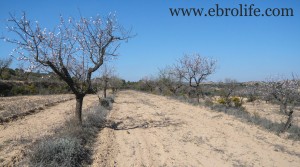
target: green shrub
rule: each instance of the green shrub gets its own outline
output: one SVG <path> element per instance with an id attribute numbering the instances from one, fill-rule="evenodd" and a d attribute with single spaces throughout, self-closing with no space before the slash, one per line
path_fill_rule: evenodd
<path id="1" fill-rule="evenodd" d="M 220 104 L 221 104 L 225 105 L 226 103 L 226 102 L 224 98 L 220 98 L 216 101 Z"/>
<path id="2" fill-rule="evenodd" d="M 31 85 L 27 85 L 25 88 L 29 94 L 36 94 L 37 92 L 36 88 L 34 84 L 29 84 Z"/>
<path id="3" fill-rule="evenodd" d="M 243 103 L 241 98 L 235 96 L 227 99 L 226 99 L 222 97 L 217 100 L 218 103 L 224 105 L 226 105 L 228 107 L 233 107 L 231 106 L 238 107 L 242 107 L 242 105 Z"/>
<path id="4" fill-rule="evenodd" d="M 13 87 L 12 84 L 1 82 L 0 83 L 0 96 L 8 96 L 10 93 Z"/>
<path id="5" fill-rule="evenodd" d="M 25 87 L 20 85 L 17 85 L 13 86 L 13 87 L 11 91 L 13 92 L 11 92 L 13 96 L 14 95 L 23 95 L 28 94 L 28 93 L 25 88 Z"/>
<path id="6" fill-rule="evenodd" d="M 231 100 L 232 104 L 233 103 L 235 107 L 241 107 L 242 105 L 242 99 L 238 97 L 234 96 L 236 97 L 232 97 Z"/>

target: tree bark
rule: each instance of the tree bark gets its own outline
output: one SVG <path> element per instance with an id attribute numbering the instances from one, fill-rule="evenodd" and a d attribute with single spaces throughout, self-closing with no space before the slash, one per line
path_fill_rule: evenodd
<path id="1" fill-rule="evenodd" d="M 82 108 L 84 95 L 76 95 L 76 105 L 75 116 L 77 120 L 79 125 L 83 124 L 82 123 Z"/>
<path id="2" fill-rule="evenodd" d="M 200 103 L 200 89 L 199 85 L 197 85 L 196 89 L 197 101 L 199 105 Z"/>
<path id="3" fill-rule="evenodd" d="M 201 94 L 197 93 L 197 101 L 199 105 L 200 103 L 200 95 Z"/>
<path id="4" fill-rule="evenodd" d="M 105 99 L 107 95 L 106 91 L 107 93 L 106 88 L 107 87 L 104 87 L 103 94 L 103 95 Z"/>
<path id="5" fill-rule="evenodd" d="M 291 125 L 293 117 L 293 110 L 290 111 L 288 116 L 289 116 L 287 121 L 285 125 L 281 131 L 281 133 L 284 133 Z"/>
<path id="6" fill-rule="evenodd" d="M 176 90 L 172 88 L 169 90 L 174 94 L 172 95 L 176 95 Z"/>
<path id="7" fill-rule="evenodd" d="M 104 98 L 108 97 L 107 96 L 107 82 L 109 82 L 105 79 L 104 83 L 103 94 Z"/>
<path id="8" fill-rule="evenodd" d="M 281 103 L 280 106 L 280 112 L 288 115 L 287 110 L 287 104 L 283 103 Z"/>

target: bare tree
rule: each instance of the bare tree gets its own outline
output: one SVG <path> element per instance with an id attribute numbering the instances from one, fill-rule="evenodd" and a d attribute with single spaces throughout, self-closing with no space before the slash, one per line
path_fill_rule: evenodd
<path id="1" fill-rule="evenodd" d="M 289 79 L 284 77 L 276 77 L 268 79 L 267 82 L 264 83 L 263 87 L 265 96 L 274 97 L 272 98 L 278 102 L 279 102 L 280 108 L 280 112 L 283 113 L 288 116 L 288 119 L 285 125 L 281 131 L 282 132 L 284 132 L 291 126 L 293 115 L 295 103 L 299 100 L 299 85 L 300 87 L 299 80 L 297 80 L 293 75 L 293 79 Z"/>
<path id="2" fill-rule="evenodd" d="M 149 77 L 148 76 L 144 77 L 141 81 L 142 85 L 140 86 L 145 87 L 142 89 L 149 90 L 151 92 L 153 92 L 155 88 L 157 85 L 157 84 L 156 80 L 152 77 Z"/>
<path id="3" fill-rule="evenodd" d="M 231 107 L 232 106 L 231 102 L 232 103 L 231 97 L 233 96 L 238 86 L 238 82 L 236 80 L 227 78 L 223 81 L 225 82 L 219 84 L 221 88 L 221 91 L 220 96 L 224 99 L 225 103 L 228 107 Z"/>
<path id="4" fill-rule="evenodd" d="M 103 97 L 106 98 L 107 96 L 107 90 L 109 86 L 109 82 L 111 78 L 112 77 L 114 72 L 114 68 L 112 67 L 110 67 L 106 65 L 104 65 L 101 71 L 101 77 L 100 75 L 101 82 L 101 86 L 103 90 Z"/>
<path id="5" fill-rule="evenodd" d="M 123 80 L 118 77 L 114 76 L 113 75 L 110 79 L 110 86 L 112 90 L 113 93 L 116 93 L 123 85 L 124 84 L 124 80 Z"/>
<path id="6" fill-rule="evenodd" d="M 130 38 L 129 31 L 125 31 L 117 22 L 115 16 L 111 14 L 104 18 L 97 16 L 93 18 L 86 18 L 81 16 L 78 20 L 71 18 L 65 20 L 61 16 L 59 25 L 52 30 L 41 27 L 37 21 L 34 23 L 27 19 L 26 15 L 24 12 L 20 19 L 10 14 L 8 30 L 14 34 L 14 39 L 5 38 L 5 40 L 17 46 L 15 51 L 19 56 L 19 60 L 24 60 L 30 63 L 30 68 L 35 69 L 40 67 L 46 70 L 51 70 L 57 74 L 61 79 L 65 81 L 75 95 L 76 97 L 76 109 L 75 114 L 80 125 L 81 123 L 82 105 L 84 96 L 91 91 L 91 77 L 94 72 L 98 70 L 101 65 L 106 61 L 111 58 L 118 55 L 116 52 L 120 45 L 120 42 Z"/>
<path id="7" fill-rule="evenodd" d="M 254 83 L 256 84 L 247 84 L 244 90 L 243 91 L 243 95 L 247 97 L 247 102 L 253 102 L 258 99 L 259 95 L 260 86 L 259 83 Z"/>
<path id="8" fill-rule="evenodd" d="M 159 71 L 159 82 L 165 87 L 174 95 L 176 95 L 178 91 L 183 85 L 183 74 L 179 72 L 181 71 L 176 71 L 176 68 L 168 67 L 166 67 L 166 68 Z"/>
<path id="9" fill-rule="evenodd" d="M 5 69 L 9 67 L 12 62 L 12 59 L 10 58 L 6 59 L 0 59 L 0 79 L 3 79 L 3 76 L 2 75 Z"/>
<path id="10" fill-rule="evenodd" d="M 193 54 L 189 55 L 188 54 L 184 55 L 184 57 L 180 59 L 178 64 L 176 65 L 175 66 L 177 73 L 178 73 L 182 74 L 184 79 L 188 82 L 190 87 L 194 88 L 196 92 L 198 102 L 200 102 L 200 95 L 202 95 L 203 96 L 200 83 L 201 84 L 204 80 L 206 80 L 208 76 L 214 73 L 216 69 L 216 60 L 211 59 L 206 57 L 203 57 L 196 53 L 197 54 Z"/>

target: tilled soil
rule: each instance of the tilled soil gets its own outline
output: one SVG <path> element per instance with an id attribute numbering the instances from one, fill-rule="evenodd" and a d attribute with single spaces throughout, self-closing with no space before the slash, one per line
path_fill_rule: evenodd
<path id="1" fill-rule="evenodd" d="M 27 146 L 29 146 L 37 140 L 46 137 L 55 133 L 55 130 L 64 125 L 65 121 L 69 119 L 73 116 L 76 104 L 75 99 L 69 101 L 63 102 L 50 106 L 39 112 L 31 115 L 28 115 L 21 119 L 0 125 L 0 166 L 14 166 L 22 157 L 25 151 Z M 98 97 L 95 95 L 88 95 L 84 98 L 83 109 L 89 108 L 98 101 Z"/>
<path id="2" fill-rule="evenodd" d="M 115 101 L 113 109 L 108 117 L 110 123 L 109 127 L 103 129 L 99 134 L 94 149 L 93 162 L 93 166 L 121 166 L 119 167 L 139 166 L 223 166 L 299 166 L 300 162 L 300 142 L 286 139 L 275 134 L 262 129 L 257 126 L 241 122 L 234 117 L 223 113 L 213 112 L 206 108 L 187 104 L 165 97 L 133 91 L 121 91 Z"/>

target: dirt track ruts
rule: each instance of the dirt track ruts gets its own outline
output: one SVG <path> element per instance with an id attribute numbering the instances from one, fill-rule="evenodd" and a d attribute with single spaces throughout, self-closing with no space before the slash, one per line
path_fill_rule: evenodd
<path id="1" fill-rule="evenodd" d="M 111 127 L 105 128 L 99 134 L 95 146 L 93 158 L 94 162 L 93 166 L 118 166 L 122 167 L 131 166 L 290 166 L 299 166 L 300 162 L 300 142 L 285 139 L 274 134 L 261 129 L 257 126 L 244 123 L 231 116 L 221 113 L 209 111 L 209 109 L 202 107 L 194 106 L 161 96 L 132 91 L 122 91 L 115 100 L 114 107 L 108 118 L 110 122 L 114 122 Z"/>

